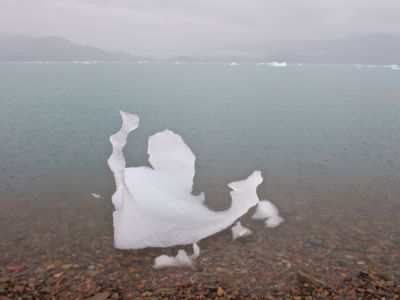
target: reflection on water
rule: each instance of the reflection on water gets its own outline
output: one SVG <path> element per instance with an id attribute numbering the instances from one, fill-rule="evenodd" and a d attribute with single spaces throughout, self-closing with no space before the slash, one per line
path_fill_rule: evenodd
<path id="1" fill-rule="evenodd" d="M 85 65 L 51 64 L 47 65 L 7 64 L 0 67 L 0 150 L 1 156 L 0 197 L 0 277 L 14 277 L 19 283 L 33 279 L 44 287 L 60 285 L 60 294 L 85 292 L 90 296 L 102 288 L 113 287 L 121 294 L 148 291 L 152 287 L 169 286 L 190 281 L 220 285 L 228 289 L 242 288 L 250 293 L 262 294 L 282 290 L 295 280 L 297 271 L 303 271 L 332 285 L 339 284 L 347 277 L 361 269 L 383 273 L 394 281 L 400 276 L 399 236 L 400 180 L 400 97 L 400 73 L 384 69 L 354 69 L 346 67 L 291 67 L 279 69 L 243 65 L 235 67 L 211 64 L 182 64 L 178 66 L 165 64 L 107 64 Z M 200 242 L 202 253 L 196 270 L 152 271 L 151 265 L 155 255 L 174 254 L 175 249 L 155 249 L 143 251 L 117 251 L 112 246 L 112 206 L 109 199 L 113 189 L 113 178 L 105 163 L 111 149 L 107 137 L 120 126 L 118 112 L 119 108 L 141 115 L 141 127 L 131 136 L 125 151 L 128 165 L 143 165 L 147 159 L 145 137 L 167 127 L 181 134 L 198 157 L 194 192 L 205 191 L 209 206 L 219 208 L 228 207 L 226 183 L 245 177 L 254 169 L 261 169 L 265 180 L 259 189 L 260 198 L 268 198 L 278 206 L 286 222 L 276 230 L 268 230 L 246 217 L 241 221 L 256 233 L 244 241 L 231 242 L 230 230 Z M 92 198 L 92 192 L 102 195 L 102 199 Z"/>

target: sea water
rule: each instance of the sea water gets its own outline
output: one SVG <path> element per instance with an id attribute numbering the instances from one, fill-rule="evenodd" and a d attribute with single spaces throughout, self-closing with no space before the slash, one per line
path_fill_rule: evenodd
<path id="1" fill-rule="evenodd" d="M 264 179 L 272 185 L 283 185 L 289 180 L 301 185 L 326 180 L 345 182 L 351 178 L 361 177 L 368 181 L 383 180 L 389 185 L 399 183 L 400 177 L 400 72 L 387 68 L 368 68 L 360 69 L 348 66 L 290 66 L 286 68 L 276 68 L 246 64 L 232 67 L 227 64 L 188 63 L 179 65 L 163 63 L 140 64 L 128 63 L 73 64 L 61 63 L 41 64 L 19 63 L 2 63 L 0 67 L 0 187 L 4 198 L 9 193 L 28 191 L 38 186 L 55 187 L 81 182 L 80 188 L 88 192 L 110 192 L 103 189 L 103 183 L 113 179 L 105 161 L 112 151 L 107 137 L 119 127 L 118 110 L 124 110 L 139 114 L 143 121 L 140 129 L 130 138 L 126 153 L 128 166 L 143 165 L 147 160 L 147 136 L 166 128 L 179 132 L 191 147 L 197 158 L 196 162 L 197 174 L 195 180 L 202 189 L 217 181 L 225 183 L 232 181 L 231 173 L 240 178 L 251 170 L 258 169 L 268 176 Z"/>

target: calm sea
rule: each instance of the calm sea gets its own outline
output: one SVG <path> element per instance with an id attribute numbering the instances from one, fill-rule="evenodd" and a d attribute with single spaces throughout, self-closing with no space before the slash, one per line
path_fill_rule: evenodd
<path id="1" fill-rule="evenodd" d="M 196 189 L 217 189 L 229 182 L 245 176 L 255 169 L 260 169 L 265 176 L 265 185 L 273 188 L 282 187 L 289 181 L 303 188 L 322 181 L 332 181 L 341 184 L 354 179 L 368 183 L 379 181 L 393 188 L 400 184 L 400 72 L 383 67 L 358 69 L 350 66 L 291 66 L 284 68 L 251 65 L 201 64 L 189 63 L 176 65 L 164 63 L 138 64 L 122 63 L 78 64 L 55 63 L 47 64 L 17 63 L 2 63 L 0 67 L 0 185 L 2 198 L 15 193 L 22 195 L 38 188 L 51 190 L 78 184 L 81 192 L 97 192 L 109 196 L 111 191 L 103 185 L 113 181 L 105 161 L 111 152 L 108 136 L 118 130 L 121 122 L 118 111 L 123 110 L 138 114 L 141 119 L 140 129 L 131 134 L 125 153 L 128 165 L 134 166 L 147 164 L 146 144 L 148 136 L 166 128 L 181 134 L 197 157 Z"/>

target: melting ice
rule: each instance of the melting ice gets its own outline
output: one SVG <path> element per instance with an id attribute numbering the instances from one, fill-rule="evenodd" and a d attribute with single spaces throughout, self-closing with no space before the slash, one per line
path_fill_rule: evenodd
<path id="1" fill-rule="evenodd" d="M 168 256 L 166 255 L 162 255 L 156 258 L 154 263 L 153 268 L 158 269 L 160 269 L 170 267 L 193 267 L 196 260 L 200 253 L 200 249 L 197 244 L 193 244 L 193 254 L 189 256 L 187 255 L 186 251 L 180 249 L 175 257 Z"/>
<path id="2" fill-rule="evenodd" d="M 233 226 L 231 227 L 232 235 L 233 240 L 251 235 L 252 233 L 251 229 L 247 228 L 242 225 L 240 221 L 238 221 L 235 226 Z"/>
<path id="3" fill-rule="evenodd" d="M 149 138 L 148 145 L 149 160 L 151 167 L 143 166 L 126 168 L 126 164 L 123 151 L 129 133 L 137 128 L 139 124 L 138 116 L 125 112 L 121 112 L 123 124 L 121 129 L 109 138 L 114 149 L 107 163 L 114 174 L 116 185 L 116 190 L 112 197 L 115 210 L 113 214 L 114 232 L 114 243 L 116 248 L 123 249 L 140 249 L 148 247 L 167 247 L 179 245 L 195 244 L 202 239 L 229 227 L 250 209 L 260 203 L 255 189 L 263 180 L 260 171 L 255 171 L 243 180 L 233 182 L 228 185 L 231 189 L 230 195 L 232 199 L 230 208 L 223 211 L 213 211 L 204 205 L 205 198 L 203 193 L 196 195 L 192 194 L 193 179 L 195 174 L 195 156 L 179 135 L 167 130 L 155 134 Z M 179 251 L 177 257 L 168 259 L 164 256 L 157 258 L 155 267 L 178 264 L 188 265 L 188 261 L 197 259 L 196 250 L 194 256 L 187 256 L 185 252 Z"/>
<path id="4" fill-rule="evenodd" d="M 261 220 L 265 219 L 265 223 L 266 227 L 273 228 L 279 226 L 284 220 L 283 218 L 279 216 L 279 214 L 278 210 L 274 204 L 267 200 L 263 200 L 258 203 L 256 210 L 252 216 L 253 219 L 257 220 Z"/>

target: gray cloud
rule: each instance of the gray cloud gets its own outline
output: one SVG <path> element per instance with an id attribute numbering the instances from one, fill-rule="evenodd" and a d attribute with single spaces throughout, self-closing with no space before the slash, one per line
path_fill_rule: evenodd
<path id="1" fill-rule="evenodd" d="M 136 55 L 162 57 L 181 55 L 195 55 L 204 53 L 235 52 L 255 45 L 277 41 L 294 41 L 321 38 L 333 38 L 373 34 L 391 34 L 396 35 L 400 33 L 400 19 L 398 15 L 400 8 L 400 0 L 301 0 L 248 0 L 112 0 L 0 0 L 0 33 L 39 36 L 55 35 L 64 37 L 78 43 L 96 46 L 109 50 L 123 50 Z"/>

